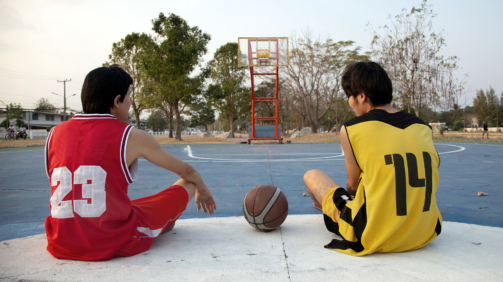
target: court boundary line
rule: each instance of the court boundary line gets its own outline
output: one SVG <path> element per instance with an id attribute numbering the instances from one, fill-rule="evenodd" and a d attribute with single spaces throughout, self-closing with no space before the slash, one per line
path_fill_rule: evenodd
<path id="1" fill-rule="evenodd" d="M 233 159 L 225 159 L 213 158 L 199 157 L 194 155 L 190 146 L 191 145 L 187 145 L 186 150 L 189 157 L 194 159 L 205 160 L 213 162 L 245 162 L 243 163 L 250 162 L 281 162 L 304 161 L 322 161 L 341 160 L 339 158 L 345 156 L 341 146 L 341 154 L 333 156 L 326 157 L 310 158 L 306 158 L 284 159 L 262 159 L 264 160 L 256 159 L 243 159 L 239 160 Z M 257 154 L 255 155 L 262 156 L 266 156 L 268 155 Z"/>
<path id="2" fill-rule="evenodd" d="M 185 149 L 189 158 L 195 159 L 197 160 L 187 160 L 193 162 L 228 162 L 245 163 L 276 162 L 284 162 L 307 161 L 340 161 L 344 160 L 344 152 L 341 145 L 341 153 L 336 155 L 326 157 L 308 158 L 277 159 L 242 159 L 238 160 L 234 159 L 212 158 L 207 157 L 195 156 L 190 145 L 187 145 Z M 445 152 L 439 152 L 437 151 L 438 155 L 461 152 L 467 149 L 462 146 L 450 144 L 441 144 L 445 146 L 450 146 L 458 148 L 457 150 Z M 269 156 L 269 154 L 265 155 L 259 154 L 209 154 L 198 154 L 201 155 L 248 155 L 265 156 Z M 270 154 L 271 155 L 299 155 L 294 153 L 289 153 L 287 154 Z M 315 154 L 326 154 L 324 153 L 312 153 Z M 300 153 L 303 154 L 313 154 L 307 153 Z"/>

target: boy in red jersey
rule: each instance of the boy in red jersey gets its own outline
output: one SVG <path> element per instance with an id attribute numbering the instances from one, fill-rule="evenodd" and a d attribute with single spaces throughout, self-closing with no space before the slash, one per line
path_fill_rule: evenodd
<path id="1" fill-rule="evenodd" d="M 213 197 L 198 173 L 194 168 L 165 151 L 150 134 L 124 123 L 128 118 L 129 109 L 131 105 L 129 88 L 133 81 L 130 75 L 118 66 L 96 68 L 86 76 L 81 95 L 84 113 L 76 115 L 70 120 L 53 128 L 47 138 L 45 152 L 46 172 L 51 184 L 51 215 L 44 221 L 48 242 L 47 250 L 54 256 L 61 259 L 92 260 L 108 260 L 114 257 L 131 256 L 145 251 L 149 249 L 155 237 L 169 229 L 184 211 L 190 199 L 194 197 L 198 210 L 202 209 L 212 215 L 216 207 Z M 131 201 L 127 195 L 128 185 L 137 179 L 137 160 L 141 156 L 156 165 L 179 175 L 181 179 L 168 188 L 154 195 Z"/>

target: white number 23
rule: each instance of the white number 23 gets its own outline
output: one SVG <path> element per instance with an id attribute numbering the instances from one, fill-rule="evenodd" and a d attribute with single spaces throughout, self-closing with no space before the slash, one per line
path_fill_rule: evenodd
<path id="1" fill-rule="evenodd" d="M 106 193 L 105 189 L 106 171 L 99 166 L 80 166 L 74 173 L 73 184 L 82 184 L 82 196 L 83 200 L 73 200 L 72 206 L 72 200 L 62 201 L 72 190 L 72 174 L 67 167 L 59 167 L 54 169 L 51 178 L 51 186 L 57 186 L 50 199 L 51 207 L 51 214 L 53 218 L 70 218 L 74 217 L 74 212 L 82 217 L 99 217 L 106 211 Z M 86 198 L 91 198 L 90 204 Z M 89 179 L 92 184 L 87 184 Z"/>

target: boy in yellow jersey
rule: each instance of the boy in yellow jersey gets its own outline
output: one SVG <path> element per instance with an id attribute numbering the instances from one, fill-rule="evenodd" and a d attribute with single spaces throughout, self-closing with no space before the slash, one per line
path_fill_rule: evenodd
<path id="1" fill-rule="evenodd" d="M 328 230 L 342 237 L 342 240 L 335 239 L 324 247 L 355 256 L 361 256 L 377 252 L 398 252 L 419 249 L 440 235 L 442 219 L 436 203 L 435 195 L 438 185 L 438 168 L 440 160 L 432 140 L 432 130 L 426 123 L 414 115 L 399 111 L 392 107 L 392 84 L 385 70 L 375 62 L 358 62 L 347 66 L 342 76 L 342 86 L 348 98 L 348 102 L 358 117 L 345 123 L 340 132 L 348 177 L 346 190 L 324 173 L 318 170 L 310 170 L 303 176 L 307 189 L 314 201 L 314 206 L 322 209 L 326 226 Z"/>

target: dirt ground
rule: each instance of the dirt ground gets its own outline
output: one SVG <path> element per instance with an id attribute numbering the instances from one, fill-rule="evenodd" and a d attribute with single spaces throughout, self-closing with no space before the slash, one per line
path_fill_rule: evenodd
<path id="1" fill-rule="evenodd" d="M 247 141 L 246 134 L 242 134 L 243 138 L 226 138 L 183 135 L 181 141 L 165 136 L 154 136 L 160 144 L 233 144 Z M 503 133 L 490 133 L 490 139 L 481 139 L 481 133 L 448 132 L 445 132 L 443 136 L 439 134 L 434 134 L 433 136 L 435 141 L 487 142 L 496 143 L 503 143 Z M 291 141 L 291 143 L 323 143 L 340 142 L 340 135 L 337 133 L 317 133 L 295 138 L 286 137 L 283 142 Z M 0 148 L 40 147 L 45 145 L 45 138 L 40 139 L 26 140 L 0 140 Z M 253 143 L 264 143 L 264 141 L 253 141 Z M 266 141 L 269 143 L 274 143 L 278 142 Z"/>

